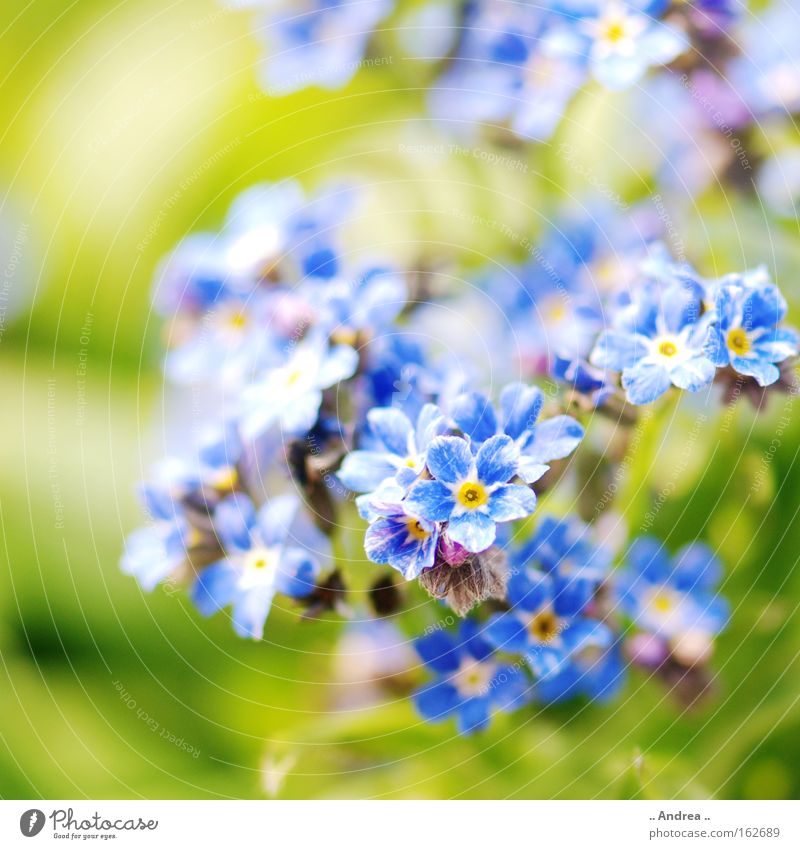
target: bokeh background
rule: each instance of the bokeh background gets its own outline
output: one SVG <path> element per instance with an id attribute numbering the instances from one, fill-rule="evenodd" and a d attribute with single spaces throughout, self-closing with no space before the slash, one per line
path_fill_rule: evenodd
<path id="1" fill-rule="evenodd" d="M 590 89 L 574 104 L 552 144 L 503 152 L 525 168 L 457 148 L 424 117 L 425 65 L 401 57 L 388 30 L 383 37 L 385 62 L 363 69 L 345 89 L 333 93 L 312 89 L 279 99 L 263 96 L 253 71 L 261 53 L 246 13 L 225 11 L 211 0 L 5 0 L 0 9 L 0 313 L 0 517 L 3 538 L 0 574 L 0 795 L 9 798 L 185 798 L 476 797 L 552 798 L 797 797 L 800 791 L 800 714 L 798 710 L 800 418 L 796 400 L 779 395 L 758 419 L 745 404 L 703 425 L 687 462 L 684 438 L 698 411 L 684 398 L 666 430 L 648 429 L 631 466 L 625 517 L 635 527 L 667 482 L 671 492 L 652 525 L 672 549 L 695 538 L 710 541 L 727 564 L 723 592 L 732 602 L 732 624 L 719 640 L 712 697 L 689 709 L 662 683 L 634 673 L 621 700 L 607 706 L 577 703 L 498 718 L 484 735 L 460 739 L 451 725 L 423 725 L 400 692 L 362 693 L 348 678 L 338 649 L 345 625 L 334 620 L 298 625 L 291 611 L 276 611 L 263 644 L 239 640 L 224 616 L 206 622 L 172 587 L 147 595 L 117 568 L 123 537 L 142 520 L 133 487 L 160 453 L 174 404 L 162 382 L 160 323 L 150 310 L 149 292 L 157 262 L 183 235 L 219 226 L 233 197 L 251 183 L 295 176 L 310 190 L 332 177 L 353 176 L 366 187 L 349 229 L 360 245 L 427 260 L 513 256 L 520 248 L 509 232 L 536 237 L 567 199 L 585 197 L 605 185 L 630 201 L 654 199 L 652 179 L 630 150 L 657 142 L 658 128 L 625 129 L 626 146 L 618 144 L 623 97 Z M 793 303 L 800 298 L 798 221 L 768 216 L 757 194 L 713 185 L 697 198 L 675 192 L 667 213 L 688 257 L 709 275 L 766 262 Z M 569 162 L 557 150 L 565 142 L 576 151 Z"/>

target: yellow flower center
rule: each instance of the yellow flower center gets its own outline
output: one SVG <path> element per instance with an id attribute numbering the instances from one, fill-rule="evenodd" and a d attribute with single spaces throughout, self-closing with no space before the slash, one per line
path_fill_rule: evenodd
<path id="1" fill-rule="evenodd" d="M 275 566 L 274 559 L 266 549 L 254 549 L 248 556 L 246 562 L 246 568 L 250 570 L 262 571 Z"/>
<path id="2" fill-rule="evenodd" d="M 612 43 L 617 43 L 627 37 L 627 32 L 624 21 L 620 20 L 615 20 L 608 23 L 604 33 L 604 39 Z"/>
<path id="3" fill-rule="evenodd" d="M 230 490 L 234 489 L 238 481 L 238 471 L 236 466 L 230 466 L 221 472 L 214 482 L 215 488 L 221 490 Z"/>
<path id="4" fill-rule="evenodd" d="M 480 507 L 486 503 L 488 499 L 488 495 L 484 486 L 478 482 L 468 482 L 462 484 L 458 492 L 457 497 L 459 503 L 468 509 L 472 510 Z"/>
<path id="5" fill-rule="evenodd" d="M 751 345 L 746 332 L 742 327 L 737 328 L 732 328 L 727 335 L 727 342 L 728 348 L 738 355 L 746 354 L 750 349 Z"/>
<path id="6" fill-rule="evenodd" d="M 533 617 L 529 625 L 529 633 L 533 639 L 542 642 L 547 642 L 557 635 L 558 631 L 558 620 L 554 613 L 549 610 L 544 610 Z"/>
<path id="7" fill-rule="evenodd" d="M 673 601 L 668 594 L 660 593 L 653 598 L 653 605 L 656 610 L 663 613 L 669 612 L 673 606 Z"/>
<path id="8" fill-rule="evenodd" d="M 341 327 L 334 331 L 332 335 L 332 340 L 337 344 L 341 344 L 348 345 L 355 348 L 358 341 L 358 334 L 356 330 L 348 327 Z"/>
<path id="9" fill-rule="evenodd" d="M 666 339 L 660 342 L 658 346 L 658 352 L 663 356 L 668 357 L 672 357 L 676 355 L 678 351 L 677 346 L 674 341 Z"/>
<path id="10" fill-rule="evenodd" d="M 298 368 L 289 371 L 286 377 L 286 382 L 287 386 L 294 386 L 300 379 L 303 375 L 303 370 Z"/>
<path id="11" fill-rule="evenodd" d="M 229 324 L 232 329 L 237 330 L 244 328 L 247 323 L 247 317 L 242 313 L 233 313 L 229 318 Z"/>
<path id="12" fill-rule="evenodd" d="M 406 521 L 406 525 L 409 536 L 418 540 L 425 540 L 430 534 L 421 524 L 417 519 L 410 518 Z"/>

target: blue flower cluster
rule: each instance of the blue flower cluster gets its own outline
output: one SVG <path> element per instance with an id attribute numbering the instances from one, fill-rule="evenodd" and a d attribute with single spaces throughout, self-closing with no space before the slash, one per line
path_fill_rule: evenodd
<path id="1" fill-rule="evenodd" d="M 259 16 L 256 31 L 265 44 L 266 56 L 262 63 L 260 76 L 264 89 L 273 96 L 285 95 L 312 85 L 334 89 L 345 85 L 353 76 L 362 62 L 373 29 L 393 11 L 396 0 L 262 0 L 236 0 L 236 7 L 263 10 Z"/>
<path id="2" fill-rule="evenodd" d="M 197 421 L 178 423 L 179 446 L 140 489 L 149 524 L 128 536 L 121 567 L 149 591 L 161 584 L 186 586 L 200 615 L 227 611 L 236 634 L 258 641 L 273 608 L 284 603 L 310 616 L 345 609 L 340 596 L 351 593 L 346 532 L 352 526 L 351 497 L 365 525 L 363 550 L 376 575 L 369 601 L 380 616 L 420 588 L 464 619 L 457 632 L 434 626 L 417 642 L 419 654 L 436 677 L 413 697 L 426 720 L 453 716 L 464 733 L 484 729 L 493 712 L 578 697 L 602 701 L 619 691 L 631 663 L 663 671 L 703 668 L 728 615 L 716 589 L 721 567 L 710 551 L 698 543 L 668 559 L 659 540 L 637 540 L 615 569 L 611 553 L 576 516 L 533 518 L 540 497 L 553 495 L 554 505 L 577 504 L 593 480 L 571 457 L 586 436 L 580 419 L 595 410 L 618 413 L 625 396 L 632 405 L 651 403 L 672 386 L 698 392 L 723 374 L 767 388 L 798 351 L 798 335 L 783 325 L 787 304 L 763 268 L 706 280 L 685 262 L 673 262 L 658 241 L 658 227 L 639 209 L 626 218 L 598 206 L 587 219 L 568 215 L 543 233 L 528 262 L 476 275 L 476 286 L 420 296 L 418 274 L 383 257 L 365 262 L 356 250 L 343 251 L 346 205 L 358 203 L 353 187 L 329 185 L 310 198 L 293 182 L 255 187 L 236 199 L 220 232 L 189 237 L 162 263 L 154 303 L 170 323 L 166 375 L 179 385 L 189 384 L 208 409 L 192 409 Z M 477 305 L 492 360 L 453 317 L 475 314 Z M 533 380 L 553 376 L 544 392 Z M 444 301 L 448 322 L 434 314 Z M 494 325 L 488 303 L 501 319 Z"/>
<path id="3" fill-rule="evenodd" d="M 625 673 L 620 635 L 603 618 L 597 595 L 610 577 L 611 554 L 592 540 L 587 527 L 577 520 L 559 520 L 545 516 L 528 544 L 510 549 L 512 569 L 504 600 L 505 610 L 483 620 L 467 619 L 456 634 L 436 629 L 419 639 L 415 645 L 424 663 L 437 677 L 415 694 L 415 703 L 422 716 L 434 722 L 455 714 L 461 732 L 478 731 L 487 725 L 492 711 L 510 711 L 531 701 L 550 703 L 580 695 L 599 700 L 610 699 L 624 683 Z"/>
<path id="4" fill-rule="evenodd" d="M 507 124 L 514 133 L 527 139 L 546 140 L 552 135 L 574 94 L 591 78 L 611 89 L 627 88 L 637 83 L 649 68 L 666 65 L 691 47 L 685 28 L 660 18 L 670 5 L 662 0 L 557 0 L 531 5 L 491 0 L 479 0 L 471 5 L 457 57 L 440 78 L 431 95 L 433 113 L 450 122 Z"/>
<path id="5" fill-rule="evenodd" d="M 363 516 L 371 523 L 364 540 L 369 559 L 392 566 L 410 580 L 436 564 L 452 546 L 469 554 L 481 554 L 495 543 L 498 525 L 532 515 L 537 500 L 530 486 L 549 470 L 548 462 L 569 456 L 583 438 L 583 428 L 574 418 L 562 415 L 539 420 L 545 399 L 541 390 L 518 383 L 506 386 L 500 394 L 499 411 L 485 396 L 471 391 L 454 397 L 447 415 L 431 404 L 423 407 L 415 428 L 401 411 L 388 408 L 372 410 L 367 417 L 369 428 L 364 447 L 347 454 L 338 477 L 351 491 L 368 493 L 359 500 Z"/>
<path id="6" fill-rule="evenodd" d="M 712 551 L 702 543 L 688 544 L 671 559 L 660 541 L 651 537 L 642 537 L 631 543 L 624 567 L 615 574 L 615 591 L 620 607 L 630 620 L 635 633 L 631 638 L 629 648 L 634 661 L 648 667 L 658 667 L 672 657 L 687 668 L 707 662 L 713 650 L 713 640 L 725 627 L 729 618 L 728 603 L 718 594 L 717 587 L 721 578 L 721 564 Z"/>
<path id="7" fill-rule="evenodd" d="M 711 385 L 719 368 L 726 368 L 764 387 L 776 382 L 780 375 L 779 364 L 798 354 L 798 332 L 780 325 L 787 311 L 786 302 L 764 269 L 727 276 L 719 280 L 705 281 L 688 265 L 672 263 L 660 256 L 644 266 L 645 278 L 635 290 L 625 294 L 609 312 L 609 328 L 601 333 L 590 356 L 591 365 L 621 373 L 622 385 L 630 402 L 638 405 L 651 403 L 673 386 L 695 393 Z"/>

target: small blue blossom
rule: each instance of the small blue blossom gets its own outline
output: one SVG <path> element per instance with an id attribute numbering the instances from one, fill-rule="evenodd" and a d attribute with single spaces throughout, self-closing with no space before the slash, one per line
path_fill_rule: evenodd
<path id="1" fill-rule="evenodd" d="M 611 644 L 613 640 L 607 626 L 586 616 L 587 601 L 578 593 L 572 592 L 550 574 L 528 567 L 523 567 L 512 572 L 507 587 L 507 595 L 510 611 L 492 616 L 486 625 L 486 638 L 499 650 L 523 655 L 537 678 L 544 678 L 559 673 L 585 645 L 587 641 Z"/>
<path id="2" fill-rule="evenodd" d="M 530 682 L 522 670 L 501 662 L 494 656 L 492 647 L 484 638 L 477 623 L 466 619 L 457 632 L 435 631 L 417 640 L 415 645 L 426 666 L 438 675 L 436 680 L 418 690 L 414 695 L 414 703 L 420 714 L 428 721 L 441 721 L 454 715 L 460 733 L 468 734 L 487 728 L 493 711 L 511 711 L 529 701 Z"/>
<path id="3" fill-rule="evenodd" d="M 430 522 L 447 522 L 448 537 L 470 552 L 477 553 L 486 550 L 495 540 L 497 523 L 523 518 L 533 513 L 536 503 L 535 495 L 529 487 L 510 483 L 519 472 L 519 450 L 510 436 L 494 435 L 482 443 L 475 456 L 467 439 L 453 436 L 438 436 L 431 441 L 427 451 L 426 466 L 434 479 L 419 481 L 412 486 L 403 503 L 409 515 L 420 517 Z"/>
<path id="4" fill-rule="evenodd" d="M 146 591 L 151 591 L 159 583 L 175 574 L 187 561 L 191 549 L 208 539 L 208 515 L 216 505 L 238 482 L 238 465 L 244 449 L 234 422 L 206 432 L 199 441 L 192 458 L 168 458 L 157 465 L 151 478 L 139 486 L 139 497 L 153 524 L 134 531 L 127 537 L 121 563 L 122 571 L 135 577 Z"/>
<path id="5" fill-rule="evenodd" d="M 358 366 L 358 354 L 352 347 L 345 345 L 330 346 L 324 338 L 314 335 L 291 349 L 284 364 L 268 370 L 261 380 L 246 387 L 242 393 L 242 432 L 248 438 L 259 436 L 276 423 L 285 432 L 291 435 L 302 435 L 313 427 L 318 417 L 324 390 L 353 376 Z"/>
<path id="6" fill-rule="evenodd" d="M 713 305 L 714 320 L 709 329 L 704 348 L 705 353 L 715 365 L 721 367 L 730 366 L 738 373 L 755 378 L 759 386 L 766 386 L 778 380 L 780 372 L 776 364 L 798 354 L 798 334 L 792 329 L 778 327 L 787 310 L 786 302 L 776 286 L 766 283 L 755 287 L 728 282 L 718 288 Z"/>
<path id="7" fill-rule="evenodd" d="M 585 80 L 586 73 L 582 63 L 549 49 L 545 37 L 553 17 L 550 10 L 535 6 L 484 0 L 470 5 L 463 38 L 456 59 L 437 83 L 431 94 L 431 109 L 437 117 L 452 124 L 482 122 L 506 122 L 516 134 L 524 138 L 543 141 L 551 137 L 571 99 Z"/>
<path id="8" fill-rule="evenodd" d="M 203 321 L 197 323 L 186 340 L 180 342 L 168 352 L 165 364 L 165 374 L 176 383 L 195 383 L 217 380 L 236 387 L 255 369 L 264 366 L 279 356 L 279 339 L 270 320 L 272 298 L 259 293 L 247 299 L 231 296 L 207 307 Z"/>
<path id="9" fill-rule="evenodd" d="M 458 427 L 470 437 L 474 449 L 496 434 L 504 434 L 512 439 L 519 452 L 517 474 L 528 485 L 539 479 L 549 468 L 548 463 L 553 460 L 562 459 L 572 453 L 584 436 L 584 429 L 574 418 L 562 415 L 538 421 L 544 402 L 544 396 L 540 389 L 513 382 L 505 387 L 500 394 L 500 416 L 488 399 L 479 393 L 464 393 L 453 401 L 451 415 Z"/>
<path id="10" fill-rule="evenodd" d="M 395 0 L 316 0 L 295 0 L 281 4 L 274 12 L 275 3 L 269 3 L 270 15 L 265 18 L 263 30 L 258 31 L 266 43 L 268 54 L 263 61 L 262 78 L 265 89 L 272 95 L 284 95 L 314 85 L 332 89 L 344 86 L 354 75 L 363 57 L 374 27 L 393 10 Z M 250 5 L 264 5 L 264 0 L 259 0 Z"/>
<path id="11" fill-rule="evenodd" d="M 618 312 L 614 328 L 603 332 L 590 356 L 590 362 L 597 367 L 622 372 L 622 384 L 631 403 L 639 405 L 651 403 L 672 386 L 694 392 L 708 386 L 714 378 L 715 367 L 703 349 L 709 323 L 708 316 L 702 316 L 702 291 L 698 284 L 672 283 L 664 287 L 652 281 L 642 286 L 634 295 L 632 303 Z"/>
<path id="12" fill-rule="evenodd" d="M 547 703 L 554 703 L 582 695 L 601 702 L 606 702 L 618 694 L 626 679 L 626 667 L 618 639 L 608 627 L 597 622 L 596 627 L 587 629 L 582 640 L 574 646 L 568 662 L 554 673 L 536 680 L 532 695 L 535 700 Z"/>
<path id="13" fill-rule="evenodd" d="M 712 551 L 703 543 L 695 543 L 685 546 L 671 559 L 660 541 L 651 537 L 640 537 L 631 544 L 624 568 L 615 573 L 615 584 L 622 609 L 628 614 L 636 628 L 670 643 L 673 647 L 686 637 L 695 634 L 713 637 L 722 631 L 728 620 L 727 602 L 715 592 L 721 575 L 721 565 Z"/>
<path id="14" fill-rule="evenodd" d="M 382 564 L 386 563 L 401 572 L 406 580 L 412 580 L 418 577 L 424 569 L 433 568 L 440 533 L 436 524 L 408 514 L 401 503 L 383 503 L 372 501 L 370 507 L 372 521 L 365 535 L 365 550 L 371 561 Z"/>
<path id="15" fill-rule="evenodd" d="M 590 527 L 574 517 L 559 519 L 546 515 L 539 522 L 532 538 L 509 553 L 513 565 L 523 568 L 534 563 L 554 580 L 554 591 L 579 609 L 590 605 L 599 586 L 608 577 L 612 559 L 612 552 L 593 538 Z"/>
<path id="16" fill-rule="evenodd" d="M 424 469 L 428 444 L 434 436 L 443 433 L 446 421 L 436 406 L 429 404 L 422 408 L 415 427 L 405 414 L 394 408 L 375 408 L 367 414 L 368 431 L 363 441 L 365 448 L 351 452 L 345 457 L 337 476 L 344 485 L 354 492 L 372 492 L 389 478 L 394 478 L 402 485 L 408 486 Z"/>
<path id="17" fill-rule="evenodd" d="M 299 500 L 292 495 L 274 497 L 257 511 L 250 499 L 241 493 L 236 493 L 221 501 L 214 513 L 215 531 L 223 546 L 226 556 L 203 570 L 193 586 L 192 597 L 201 613 L 208 616 L 231 604 L 233 627 L 240 636 L 261 640 L 265 621 L 276 593 L 298 598 L 310 595 L 320 568 L 317 558 L 297 544 L 299 534 L 317 550 L 322 538 L 306 529 L 301 535 L 296 529 Z"/>
<path id="18" fill-rule="evenodd" d="M 651 66 L 667 64 L 689 48 L 689 39 L 679 30 L 652 17 L 647 8 L 655 4 L 618 0 L 588 0 L 580 5 L 580 13 L 577 18 L 570 15 L 561 26 L 555 27 L 547 38 L 549 48 L 558 55 L 571 58 L 574 62 L 585 62 L 596 79 L 608 88 L 623 89 L 634 85 Z"/>
<path id="19" fill-rule="evenodd" d="M 353 275 L 353 279 L 339 277 L 330 280 L 318 281 L 312 280 L 306 290 L 310 301 L 316 304 L 319 312 L 319 323 L 328 330 L 333 340 L 353 344 L 359 331 L 366 331 L 371 335 L 379 334 L 387 329 L 405 306 L 408 294 L 406 284 L 401 274 L 389 268 L 374 267 Z"/>
<path id="20" fill-rule="evenodd" d="M 568 386 L 572 391 L 589 399 L 594 406 L 602 406 L 615 392 L 615 386 L 611 383 L 608 373 L 604 370 L 596 368 L 583 359 L 572 359 L 556 355 L 552 367 L 552 376 Z"/>
<path id="21" fill-rule="evenodd" d="M 733 58 L 725 74 L 739 101 L 744 101 L 750 112 L 750 120 L 761 119 L 772 114 L 782 116 L 790 115 L 800 110 L 800 86 L 798 82 L 798 67 L 800 63 L 800 44 L 797 38 L 797 9 L 792 3 L 773 2 L 756 16 L 745 15 L 735 39 L 740 49 L 738 55 Z"/>
<path id="22" fill-rule="evenodd" d="M 159 521 L 152 525 L 136 529 L 127 536 L 120 564 L 123 573 L 134 576 L 145 591 L 151 591 L 159 584 L 180 569 L 187 559 L 187 549 L 192 538 L 193 530 L 184 517 L 176 516 L 169 520 Z"/>

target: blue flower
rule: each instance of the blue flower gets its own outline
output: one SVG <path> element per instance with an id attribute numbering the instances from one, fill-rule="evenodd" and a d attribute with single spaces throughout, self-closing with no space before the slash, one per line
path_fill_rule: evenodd
<path id="1" fill-rule="evenodd" d="M 722 367 L 730 365 L 737 372 L 754 378 L 760 386 L 766 386 L 778 380 L 780 373 L 775 364 L 798 354 L 798 335 L 793 329 L 777 327 L 787 311 L 786 303 L 776 286 L 768 283 L 754 287 L 738 283 L 725 283 L 718 288 L 713 307 L 714 321 L 709 329 L 704 348 L 706 354 L 715 365 Z"/>
<path id="2" fill-rule="evenodd" d="M 365 535 L 365 549 L 368 556 L 373 562 L 390 565 L 402 573 L 406 580 L 416 579 L 423 570 L 433 567 L 439 538 L 438 526 L 434 523 L 407 514 L 401 503 L 377 503 L 373 501 L 370 506 L 372 521 Z"/>
<path id="3" fill-rule="evenodd" d="M 715 366 L 703 350 L 709 321 L 707 316 L 702 316 L 702 292 L 697 284 L 672 283 L 664 287 L 650 281 L 635 293 L 633 303 L 618 312 L 615 329 L 603 331 L 590 356 L 590 362 L 595 366 L 622 372 L 622 384 L 631 403 L 639 405 L 650 403 L 667 391 L 671 385 L 693 392 L 708 386 L 714 378 Z"/>
<path id="4" fill-rule="evenodd" d="M 625 682 L 627 672 L 618 639 L 610 629 L 598 622 L 595 627 L 586 630 L 582 640 L 573 647 L 568 661 L 554 673 L 537 679 L 534 684 L 532 696 L 536 700 L 551 704 L 581 695 L 603 702 L 615 697 Z"/>
<path id="5" fill-rule="evenodd" d="M 208 616 L 230 604 L 234 629 L 240 636 L 260 639 L 275 593 L 301 598 L 310 594 L 320 569 L 318 561 L 308 550 L 297 545 L 298 535 L 318 550 L 323 543 L 320 535 L 313 535 L 309 528 L 302 529 L 297 519 L 299 500 L 292 495 L 274 497 L 257 511 L 249 497 L 237 492 L 221 502 L 214 511 L 214 527 L 226 553 L 225 557 L 204 569 L 193 586 L 192 597 L 201 613 Z"/>
<path id="6" fill-rule="evenodd" d="M 511 438 L 519 452 L 517 473 L 524 482 L 529 484 L 539 479 L 549 468 L 548 462 L 568 456 L 577 447 L 584 435 L 583 427 L 571 417 L 562 415 L 537 422 L 544 403 L 544 396 L 540 389 L 513 382 L 503 389 L 500 396 L 500 416 L 487 398 L 479 393 L 466 393 L 457 397 L 452 404 L 452 418 L 461 430 L 469 436 L 473 446 L 477 447 L 496 434 L 504 434 Z"/>
<path id="7" fill-rule="evenodd" d="M 651 66 L 670 63 L 689 47 L 689 40 L 683 33 L 671 26 L 655 19 L 645 11 L 640 11 L 637 7 L 653 5 L 619 0 L 593 0 L 582 4 L 579 17 L 568 16 L 563 25 L 555 28 L 546 38 L 547 45 L 555 54 L 570 58 L 574 61 L 587 63 L 592 75 L 605 86 L 612 89 L 623 89 L 634 85 Z"/>
<path id="8" fill-rule="evenodd" d="M 511 711 L 529 701 L 530 682 L 521 669 L 502 663 L 493 656 L 493 650 L 483 637 L 477 623 L 466 619 L 457 633 L 436 631 L 417 640 L 415 646 L 424 663 L 438 675 L 436 680 L 418 690 L 414 695 L 415 707 L 426 720 L 436 722 L 455 715 L 459 732 L 467 734 L 487 728 L 493 711 Z"/>
<path id="9" fill-rule="evenodd" d="M 151 478 L 139 486 L 139 497 L 153 524 L 136 530 L 127 537 L 121 563 L 122 572 L 135 576 L 145 590 L 150 591 L 159 583 L 175 574 L 188 560 L 191 550 L 206 543 L 213 548 L 213 539 L 209 538 L 208 515 L 222 498 L 238 484 L 238 464 L 242 456 L 243 448 L 235 423 L 231 422 L 203 434 L 191 458 L 168 458 L 157 465 Z"/>
<path id="10" fill-rule="evenodd" d="M 217 380 L 238 387 L 247 375 L 279 357 L 279 337 L 270 321 L 273 298 L 258 293 L 246 299 L 236 296 L 222 298 L 216 303 L 207 307 L 203 320 L 197 323 L 186 339 L 179 342 L 166 356 L 165 372 L 170 379 L 178 383 L 193 383 Z"/>
<path id="11" fill-rule="evenodd" d="M 123 572 L 136 578 L 144 590 L 151 591 L 160 583 L 176 572 L 187 561 L 187 550 L 193 535 L 193 529 L 183 517 L 176 517 L 171 520 L 158 522 L 153 525 L 136 529 L 127 536 L 120 564 Z"/>
<path id="12" fill-rule="evenodd" d="M 412 486 L 403 503 L 407 512 L 431 522 L 447 522 L 448 537 L 474 553 L 485 551 L 494 542 L 497 522 L 505 522 L 529 516 L 535 510 L 536 498 L 530 487 L 508 483 L 517 475 L 519 467 L 519 450 L 511 438 L 504 434 L 492 436 L 484 442 L 474 457 L 467 439 L 450 436 L 440 436 L 433 439 L 428 447 L 426 465 L 434 480 L 420 480 Z"/>
<path id="13" fill-rule="evenodd" d="M 343 86 L 352 78 L 362 59 L 373 28 L 394 9 L 394 0 L 312 0 L 287 3 L 266 19 L 262 35 L 267 45 L 268 54 L 263 61 L 262 79 L 265 88 L 271 95 L 285 95 L 312 85 L 333 89 Z"/>
<path id="14" fill-rule="evenodd" d="M 245 388 L 242 394 L 242 430 L 245 437 L 250 438 L 260 435 L 273 425 L 278 424 L 282 430 L 291 435 L 302 435 L 312 428 L 318 417 L 324 390 L 353 376 L 358 365 L 358 354 L 352 347 L 345 345 L 330 346 L 325 339 L 315 335 L 304 340 L 291 350 L 285 363 L 269 370 L 261 380 Z"/>
<path id="15" fill-rule="evenodd" d="M 545 678 L 559 673 L 585 645 L 587 641 L 613 643 L 611 633 L 605 625 L 585 615 L 587 602 L 580 594 L 571 592 L 551 575 L 529 567 L 513 570 L 507 586 L 507 600 L 511 608 L 508 612 L 497 614 L 490 618 L 486 627 L 486 639 L 499 650 L 523 655 L 537 678 Z"/>
<path id="16" fill-rule="evenodd" d="M 445 421 L 437 406 L 427 404 L 421 410 L 415 427 L 404 413 L 392 408 L 375 408 L 367 414 L 368 431 L 364 440 L 366 448 L 351 452 L 345 457 L 337 476 L 346 487 L 354 492 L 372 492 L 389 478 L 396 478 L 401 485 L 408 486 L 424 470 L 427 447 L 433 437 L 445 430 Z"/>
<path id="17" fill-rule="evenodd" d="M 572 391 L 590 399 L 594 406 L 601 406 L 615 393 L 615 388 L 609 379 L 608 373 L 604 370 L 593 367 L 589 362 L 580 358 L 572 359 L 556 355 L 552 367 L 552 374 L 554 378 L 570 387 Z"/>
<path id="18" fill-rule="evenodd" d="M 590 604 L 600 584 L 608 577 L 612 560 L 612 552 L 593 539 L 590 527 L 574 517 L 559 519 L 546 515 L 539 521 L 536 531 L 530 540 L 509 553 L 512 565 L 522 568 L 535 563 L 554 580 L 554 592 L 577 608 L 583 608 Z"/>
<path id="19" fill-rule="evenodd" d="M 783 116 L 794 114 L 800 109 L 800 89 L 797 84 L 798 64 L 800 60 L 800 45 L 796 37 L 797 25 L 797 12 L 795 7 L 788 3 L 771 3 L 767 9 L 760 10 L 758 17 L 746 16 L 747 26 L 742 27 L 736 38 L 740 49 L 725 71 L 729 86 L 736 94 L 738 103 L 744 101 L 751 113 L 748 117 L 752 120 L 772 114 Z"/>
<path id="20" fill-rule="evenodd" d="M 516 134 L 524 138 L 544 141 L 551 137 L 570 100 L 585 80 L 586 72 L 582 63 L 549 49 L 545 37 L 553 17 L 550 11 L 527 4 L 472 3 L 458 55 L 431 93 L 431 109 L 437 117 L 455 124 L 463 122 L 506 122 Z"/>
<path id="21" fill-rule="evenodd" d="M 727 603 L 715 592 L 722 572 L 720 562 L 706 545 L 699 543 L 687 545 L 671 559 L 660 541 L 651 537 L 640 537 L 631 544 L 626 560 L 625 568 L 615 573 L 615 584 L 622 609 L 629 615 L 635 627 L 666 641 L 674 648 L 683 639 L 695 634 L 711 637 L 723 630 L 728 618 Z"/>
<path id="22" fill-rule="evenodd" d="M 311 280 L 306 290 L 310 301 L 316 305 L 320 313 L 319 323 L 325 327 L 335 341 L 355 344 L 358 333 L 365 331 L 371 335 L 376 335 L 386 330 L 405 306 L 408 294 L 406 284 L 401 274 L 389 268 L 375 267 L 354 275 L 354 279 L 341 277 L 323 281 Z"/>

